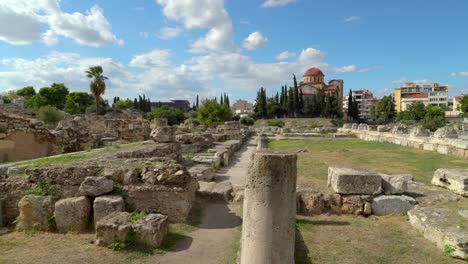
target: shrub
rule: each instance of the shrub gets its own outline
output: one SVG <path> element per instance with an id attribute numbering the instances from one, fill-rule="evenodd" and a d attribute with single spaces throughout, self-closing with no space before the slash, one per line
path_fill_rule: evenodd
<path id="1" fill-rule="evenodd" d="M 131 215 L 130 220 L 131 222 L 135 222 L 144 217 L 148 215 L 147 214 L 145 211 L 140 211 L 142 212 L 133 212 Z"/>
<path id="2" fill-rule="evenodd" d="M 198 119 L 202 124 L 209 125 L 217 123 L 221 123 L 226 121 L 230 121 L 232 118 L 232 113 L 228 105 L 224 104 L 219 104 L 216 100 L 212 99 L 213 100 L 205 100 L 199 108 L 198 111 Z"/>
<path id="3" fill-rule="evenodd" d="M 269 120 L 268 123 L 269 126 L 281 127 L 280 128 L 284 126 L 284 122 L 281 120 Z"/>
<path id="4" fill-rule="evenodd" d="M 235 121 L 240 121 L 240 118 L 242 118 L 238 115 L 236 115 L 232 117 L 232 120 Z"/>
<path id="5" fill-rule="evenodd" d="M 168 120 L 168 124 L 171 125 L 176 125 L 182 123 L 185 119 L 185 115 L 183 111 L 179 109 L 167 106 L 162 106 L 155 109 L 151 112 L 147 114 L 147 118 L 148 120 L 152 120 L 156 118 L 165 118 Z"/>
<path id="6" fill-rule="evenodd" d="M 113 107 L 119 109 L 125 109 L 132 108 L 133 106 L 133 101 L 129 100 L 131 99 L 127 99 L 123 101 L 122 100 L 118 100 L 117 102 L 113 104 Z"/>
<path id="7" fill-rule="evenodd" d="M 43 181 L 39 181 L 36 187 L 32 188 L 27 191 L 28 194 L 40 196 L 46 196 L 50 195 L 54 196 L 55 194 L 51 187 L 45 182 Z"/>
<path id="8" fill-rule="evenodd" d="M 39 107 L 38 113 L 39 119 L 45 122 L 46 123 L 56 123 L 61 120 L 63 119 L 63 113 L 56 108 L 57 107 L 49 106 L 44 106 L 40 108 Z"/>
<path id="9" fill-rule="evenodd" d="M 421 120 L 421 123 L 423 127 L 432 131 L 434 131 L 441 127 L 445 126 L 446 122 L 445 115 L 444 111 L 439 107 L 435 107 L 429 106 L 427 108 L 427 112 L 423 120 Z"/>
<path id="10" fill-rule="evenodd" d="M 242 117 L 240 120 L 240 122 L 242 125 L 251 126 L 255 123 L 255 121 L 252 117 L 246 116 L 247 117 Z"/>

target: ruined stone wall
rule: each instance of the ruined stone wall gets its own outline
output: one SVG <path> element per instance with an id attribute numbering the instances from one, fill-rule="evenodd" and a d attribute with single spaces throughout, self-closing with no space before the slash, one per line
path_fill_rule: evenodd
<path id="1" fill-rule="evenodd" d="M 464 137 L 460 138 L 459 133 L 454 127 L 443 127 L 432 133 L 420 127 L 410 127 L 399 124 L 379 126 L 370 126 L 366 124 L 345 124 L 342 129 L 341 127 L 338 132 L 350 133 L 355 135 L 360 139 L 368 141 L 386 142 L 404 146 L 408 146 L 423 150 L 434 151 L 443 154 L 448 154 L 468 158 L 468 139 Z"/>
<path id="2" fill-rule="evenodd" d="M 61 153 L 60 149 L 57 145 L 56 137 L 46 128 L 43 122 L 35 119 L 4 112 L 0 112 L 0 162 L 30 159 L 42 157 Z"/>

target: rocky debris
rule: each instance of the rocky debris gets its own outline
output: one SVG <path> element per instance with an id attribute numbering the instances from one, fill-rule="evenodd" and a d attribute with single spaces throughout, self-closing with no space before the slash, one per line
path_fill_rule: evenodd
<path id="1" fill-rule="evenodd" d="M 453 127 L 447 126 L 439 128 L 435 131 L 433 136 L 436 138 L 458 138 L 458 134 L 456 130 Z"/>
<path id="2" fill-rule="evenodd" d="M 130 185 L 139 184 L 141 181 L 141 171 L 138 169 L 132 168 L 134 169 L 129 169 L 124 175 L 123 180 L 123 184 L 126 185 Z"/>
<path id="3" fill-rule="evenodd" d="M 214 180 L 216 175 L 215 171 L 213 167 L 200 164 L 201 165 L 198 165 L 191 167 L 188 171 L 192 177 L 196 178 L 197 180 L 202 181 L 209 182 Z"/>
<path id="4" fill-rule="evenodd" d="M 416 207 L 408 212 L 409 220 L 410 224 L 421 232 L 425 238 L 437 244 L 437 246 L 445 252 L 453 257 L 467 260 L 468 256 L 468 228 L 466 220 L 462 217 L 451 211 L 453 209 L 447 208 L 437 208 L 416 206 Z"/>
<path id="5" fill-rule="evenodd" d="M 163 157 L 169 159 L 179 160 L 180 154 L 180 144 L 176 142 L 166 143 L 148 144 L 145 148 L 136 150 L 119 152 L 114 157 L 122 159 L 137 158 L 139 159 L 146 158 Z"/>
<path id="6" fill-rule="evenodd" d="M 133 243 L 141 245 L 150 246 L 155 248 L 160 246 L 164 238 L 168 232 L 169 225 L 167 216 L 159 214 L 149 214 L 133 222 L 131 220 L 131 214 L 126 212 L 118 212 L 108 215 L 96 223 L 96 244 L 99 246 L 108 246 L 113 243 L 120 242 Z M 130 237 L 134 237 L 132 241 L 128 241 Z"/>
<path id="7" fill-rule="evenodd" d="M 186 171 L 185 167 L 172 160 L 170 160 L 154 166 L 143 167 L 141 171 L 141 177 L 142 181 L 148 184 L 155 185 L 153 184 L 163 185 L 167 185 L 171 186 L 176 185 L 180 186 L 191 182 L 194 178 Z"/>
<path id="8" fill-rule="evenodd" d="M 389 175 L 380 173 L 379 175 L 380 175 L 382 179 L 382 183 L 383 193 L 386 195 L 402 194 L 407 191 L 408 187 L 408 182 L 413 180 L 413 176 L 409 175 Z"/>
<path id="9" fill-rule="evenodd" d="M 55 204 L 55 217 L 57 228 L 60 233 L 66 233 L 70 231 L 83 232 L 88 228 L 89 221 L 91 218 L 91 211 L 92 211 L 90 199 L 84 196 L 73 198 L 68 198 L 60 200 Z"/>
<path id="10" fill-rule="evenodd" d="M 344 126 L 341 128 L 346 129 L 351 129 L 352 128 L 352 124 L 350 123 L 346 123 L 342 125 Z"/>
<path id="11" fill-rule="evenodd" d="M 342 198 L 342 213 L 345 214 L 349 214 L 360 215 L 364 213 L 364 207 L 367 201 L 372 198 L 370 196 L 352 195 L 343 195 Z"/>
<path id="12" fill-rule="evenodd" d="M 361 169 L 344 168 L 336 167 L 329 167 L 328 172 L 328 187 L 331 187 L 336 193 L 343 194 L 369 194 L 373 195 L 378 194 L 382 192 L 382 179 L 378 174 Z"/>
<path id="13" fill-rule="evenodd" d="M 167 118 L 155 118 L 153 121 L 153 122 L 156 128 L 157 127 L 163 127 L 168 126 L 168 122 Z"/>
<path id="14" fill-rule="evenodd" d="M 116 212 L 108 215 L 96 222 L 96 244 L 99 246 L 108 246 L 116 242 L 124 242 L 132 230 L 132 224 L 130 220 L 131 214 L 127 212 Z"/>
<path id="15" fill-rule="evenodd" d="M 458 194 L 463 196 L 468 197 L 468 169 L 439 169 L 435 171 L 435 172 L 431 182 L 434 185 L 446 188 Z"/>
<path id="16" fill-rule="evenodd" d="M 430 131 L 427 129 L 423 128 L 419 126 L 418 126 L 411 129 L 410 135 L 416 137 L 430 137 L 431 135 Z"/>
<path id="17" fill-rule="evenodd" d="M 353 123 L 351 126 L 351 129 L 358 129 L 358 124 L 357 123 Z"/>
<path id="18" fill-rule="evenodd" d="M 161 143 L 167 143 L 174 142 L 175 140 L 176 127 L 174 126 L 159 126 L 157 127 L 151 131 L 150 137 L 152 138 L 154 142 Z"/>
<path id="19" fill-rule="evenodd" d="M 377 128 L 377 132 L 390 132 L 392 128 L 391 126 L 385 125 L 378 125 Z"/>
<path id="20" fill-rule="evenodd" d="M 49 221 L 53 215 L 54 209 L 54 204 L 52 196 L 46 196 L 26 195 L 19 201 L 18 205 L 20 213 L 19 216 L 19 221 L 17 226 L 18 230 L 37 230 L 48 231 L 51 227 Z"/>
<path id="21" fill-rule="evenodd" d="M 448 190 L 439 188 L 439 187 L 416 182 L 409 182 L 408 187 L 408 191 L 404 194 L 413 198 L 422 206 L 431 206 L 436 205 L 440 203 L 446 203 L 455 202 L 459 201 L 462 197 Z"/>
<path id="22" fill-rule="evenodd" d="M 362 123 L 358 125 L 358 130 L 369 130 L 369 128 L 367 124 L 363 123 Z"/>
<path id="23" fill-rule="evenodd" d="M 458 211 L 458 214 L 464 218 L 468 219 L 468 210 L 462 210 Z"/>
<path id="24" fill-rule="evenodd" d="M 399 214 L 404 213 L 409 210 L 413 207 L 408 200 L 403 197 L 394 195 L 386 195 L 384 196 L 380 196 L 373 199 L 372 204 L 372 213 L 375 215 L 380 216 L 392 214 Z"/>
<path id="25" fill-rule="evenodd" d="M 393 134 L 409 134 L 410 127 L 407 125 L 399 123 L 395 123 L 397 124 L 394 124 L 390 131 Z"/>
<path id="26" fill-rule="evenodd" d="M 219 183 L 213 182 L 204 182 L 200 181 L 199 184 L 200 188 L 197 192 L 197 194 L 204 198 L 214 201 L 231 201 L 233 198 L 234 194 L 234 190 L 231 182 L 229 181 L 217 182 Z"/>
<path id="27" fill-rule="evenodd" d="M 110 192 L 114 189 L 114 181 L 108 179 L 104 177 L 86 177 L 80 186 L 79 191 L 78 191 L 80 195 L 87 196 L 95 197 L 100 196 L 106 194 Z"/>
<path id="28" fill-rule="evenodd" d="M 96 197 L 93 204 L 93 217 L 95 225 L 99 220 L 112 213 L 116 212 L 120 212 L 124 211 L 124 201 L 122 197 L 121 196 L 113 195 L 108 195 L 104 196 Z"/>
<path id="29" fill-rule="evenodd" d="M 75 166 L 62 166 L 46 167 L 31 169 L 26 170 L 27 180 L 34 183 L 43 182 L 50 184 L 66 185 L 70 185 L 79 186 L 83 182 L 86 177 L 91 176 L 96 176 L 101 172 L 101 167 L 93 165 L 81 165 Z"/>
<path id="30" fill-rule="evenodd" d="M 263 150 L 268 149 L 268 137 L 264 134 L 262 134 L 258 136 L 257 141 L 257 150 Z"/>
<path id="31" fill-rule="evenodd" d="M 164 238 L 168 233 L 169 225 L 168 217 L 164 215 L 158 214 L 150 214 L 144 217 L 143 217 L 132 223 L 132 227 L 134 231 L 137 235 L 137 243 L 143 243 L 149 246 L 155 247 L 159 247 L 162 243 Z"/>

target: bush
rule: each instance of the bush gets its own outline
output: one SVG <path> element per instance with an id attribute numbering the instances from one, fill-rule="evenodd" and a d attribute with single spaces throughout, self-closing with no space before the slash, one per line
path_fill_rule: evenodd
<path id="1" fill-rule="evenodd" d="M 427 112 L 423 120 L 421 120 L 421 123 L 423 127 L 432 131 L 434 131 L 441 127 L 445 126 L 446 124 L 445 114 L 443 110 L 439 107 L 435 107 L 429 106 L 427 108 Z"/>
<path id="2" fill-rule="evenodd" d="M 269 126 L 273 126 L 282 128 L 284 126 L 284 122 L 281 120 L 269 120 L 268 123 Z"/>
<path id="3" fill-rule="evenodd" d="M 232 118 L 232 113 L 228 105 L 224 104 L 219 104 L 216 100 L 212 99 L 213 100 L 205 100 L 199 108 L 198 111 L 198 119 L 202 124 L 209 125 L 217 123 L 221 123 L 226 121 L 230 121 Z"/>
<path id="4" fill-rule="evenodd" d="M 43 181 L 39 181 L 36 187 L 32 188 L 27 191 L 28 194 L 39 196 L 46 196 L 50 195 L 55 196 L 55 192 L 52 189 L 47 183 Z"/>
<path id="5" fill-rule="evenodd" d="M 123 101 L 122 100 L 118 100 L 117 102 L 113 104 L 113 107 L 119 109 L 125 109 L 132 108 L 133 106 L 133 101 L 129 100 L 131 99 L 127 99 Z"/>
<path id="6" fill-rule="evenodd" d="M 165 118 L 168 120 L 168 124 L 171 125 L 176 125 L 182 123 L 185 119 L 185 115 L 183 111 L 182 110 L 167 106 L 162 106 L 155 109 L 151 112 L 147 114 L 147 118 L 148 120 L 152 120 L 156 118 Z"/>
<path id="7" fill-rule="evenodd" d="M 52 106 L 44 106 L 40 108 L 38 112 L 39 119 L 45 122 L 46 123 L 56 123 L 63 119 L 63 113 L 59 110 L 56 108 Z"/>
<path id="8" fill-rule="evenodd" d="M 236 115 L 232 117 L 232 121 L 240 121 L 241 117 L 238 115 Z"/>
<path id="9" fill-rule="evenodd" d="M 87 108 L 92 105 L 94 104 L 94 97 L 91 95 L 87 93 L 83 92 L 73 92 L 68 95 L 67 95 L 64 108 L 64 111 L 71 114 L 80 114 L 85 113 Z"/>
<path id="10" fill-rule="evenodd" d="M 240 118 L 240 123 L 243 125 L 250 126 L 254 125 L 255 121 L 252 117 L 247 116 L 245 117 Z"/>

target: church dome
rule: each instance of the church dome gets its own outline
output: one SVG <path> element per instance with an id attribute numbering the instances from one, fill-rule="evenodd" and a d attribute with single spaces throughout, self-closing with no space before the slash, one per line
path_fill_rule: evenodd
<path id="1" fill-rule="evenodd" d="M 314 67 L 309 69 L 304 73 L 304 76 L 324 76 L 323 72 L 319 69 Z"/>

